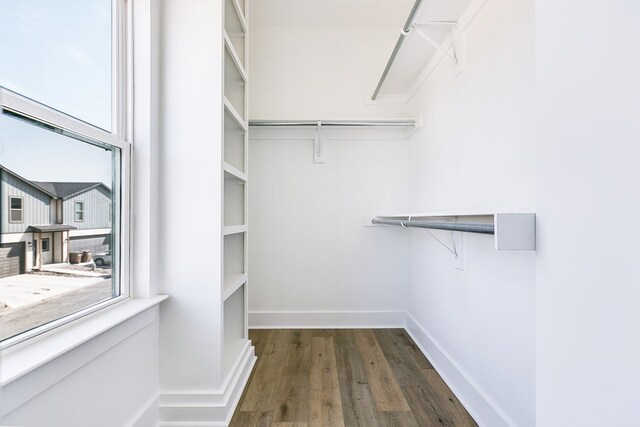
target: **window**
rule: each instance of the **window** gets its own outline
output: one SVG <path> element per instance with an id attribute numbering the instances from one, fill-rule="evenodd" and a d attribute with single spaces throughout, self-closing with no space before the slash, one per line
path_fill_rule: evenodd
<path id="1" fill-rule="evenodd" d="M 23 199 L 20 197 L 9 197 L 9 223 L 23 223 Z"/>
<path id="2" fill-rule="evenodd" d="M 127 105 L 125 79 L 125 24 L 124 0 L 89 0 L 71 3 L 42 0 L 22 0 L 4 4 L 0 16 L 0 128 L 0 189 L 22 197 L 0 194 L 0 200 L 9 201 L 9 221 L 0 221 L 0 240 L 20 235 L 25 246 L 19 269 L 0 270 L 0 278 L 11 277 L 19 270 L 26 280 L 16 280 L 11 292 L 25 294 L 19 305 L 12 305 L 11 298 L 4 298 L 0 287 L 0 349 L 5 348 L 129 297 L 129 210 L 131 146 L 126 137 Z M 110 217 L 108 247 L 112 260 L 95 275 L 83 275 L 83 252 L 95 252 L 97 236 L 105 236 L 105 224 L 100 223 L 94 229 L 85 220 L 87 211 L 99 218 Z M 43 262 L 53 262 L 66 271 L 60 276 L 40 271 Z M 42 291 L 34 293 L 18 285 L 24 283 L 37 284 Z M 37 239 L 42 253 L 47 252 L 46 261 L 37 256 Z M 68 286 L 76 278 L 76 285 Z"/>
<path id="3" fill-rule="evenodd" d="M 75 207 L 74 212 L 75 221 L 78 222 L 84 221 L 84 202 L 82 201 L 76 201 L 74 204 Z"/>

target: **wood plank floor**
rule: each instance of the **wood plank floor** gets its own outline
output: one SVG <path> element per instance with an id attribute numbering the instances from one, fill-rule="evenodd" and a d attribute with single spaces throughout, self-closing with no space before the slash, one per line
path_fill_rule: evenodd
<path id="1" fill-rule="evenodd" d="M 255 346 L 258 360 L 231 422 L 231 427 L 335 427 L 346 426 L 379 427 L 478 426 L 403 329 L 304 330 L 250 330 L 250 338 Z"/>

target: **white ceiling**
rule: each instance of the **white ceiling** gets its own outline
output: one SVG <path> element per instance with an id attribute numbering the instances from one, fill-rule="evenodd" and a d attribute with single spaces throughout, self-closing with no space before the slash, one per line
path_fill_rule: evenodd
<path id="1" fill-rule="evenodd" d="M 272 26 L 335 27 L 389 27 L 398 28 L 403 26 L 415 0 L 246 0 L 250 3 L 249 18 L 251 25 L 260 26 Z"/>

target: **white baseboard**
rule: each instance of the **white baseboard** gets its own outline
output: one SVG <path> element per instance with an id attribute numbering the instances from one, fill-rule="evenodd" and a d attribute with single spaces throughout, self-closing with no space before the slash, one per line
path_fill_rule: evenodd
<path id="1" fill-rule="evenodd" d="M 516 427 L 515 423 L 510 420 L 488 396 L 464 371 L 449 355 L 428 333 L 425 329 L 421 327 L 411 315 L 406 313 L 406 330 L 445 382 L 479 425 L 489 427 Z"/>
<path id="2" fill-rule="evenodd" d="M 356 328 L 403 328 L 405 324 L 405 313 L 401 311 L 346 311 L 342 312 L 332 311 L 322 312 L 262 311 L 249 312 L 249 329 L 303 329 L 318 328 L 333 329 Z"/>
<path id="3" fill-rule="evenodd" d="M 150 399 L 149 401 L 139 412 L 137 416 L 127 425 L 130 427 L 150 427 L 158 425 L 158 407 L 160 398 L 159 394 Z"/>
<path id="4" fill-rule="evenodd" d="M 219 392 L 202 393 L 174 392 L 165 392 L 160 395 L 159 410 L 159 427 L 225 427 L 229 424 L 256 361 L 254 348 L 249 341 L 244 350 L 239 357 L 223 390 Z"/>

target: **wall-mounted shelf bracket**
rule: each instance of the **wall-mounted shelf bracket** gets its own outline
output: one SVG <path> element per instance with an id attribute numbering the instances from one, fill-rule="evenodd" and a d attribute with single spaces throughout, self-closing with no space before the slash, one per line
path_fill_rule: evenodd
<path id="1" fill-rule="evenodd" d="M 325 163 L 325 146 L 324 142 L 322 138 L 322 121 L 317 121 L 317 125 L 316 134 L 314 141 L 314 163 Z"/>
<path id="2" fill-rule="evenodd" d="M 426 21 L 424 22 L 417 22 L 411 25 L 412 27 L 418 35 L 434 47 L 444 55 L 450 58 L 455 65 L 458 72 L 462 72 L 462 60 L 461 62 L 462 50 L 460 44 L 458 25 L 458 21 Z M 451 31 L 453 52 L 451 53 L 449 48 L 445 47 L 442 43 L 437 42 L 427 34 L 419 27 L 428 27 L 431 26 L 448 26 L 452 27 Z"/>

